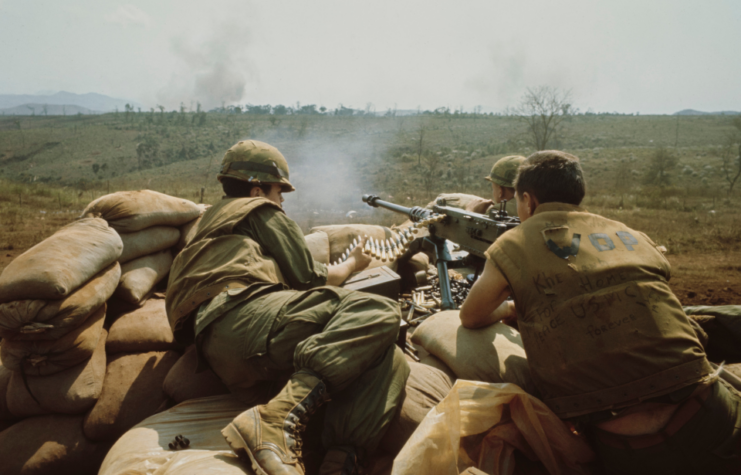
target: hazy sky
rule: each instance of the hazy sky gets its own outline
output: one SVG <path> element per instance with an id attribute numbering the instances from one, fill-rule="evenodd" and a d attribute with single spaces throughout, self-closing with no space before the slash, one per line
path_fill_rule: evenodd
<path id="1" fill-rule="evenodd" d="M 462 0 L 450 1 L 428 0 L 208 0 L 159 0 L 122 2 L 99 0 L 0 0 L 0 93 L 35 93 L 46 91 L 95 92 L 138 101 L 147 107 L 162 103 L 170 108 L 199 100 L 208 107 L 225 103 L 280 104 L 310 104 L 364 108 L 371 102 L 377 110 L 446 107 L 498 111 L 516 104 L 526 87 L 549 85 L 573 90 L 575 105 L 583 110 L 653 113 L 671 113 L 687 107 L 702 110 L 741 110 L 741 0 L 591 0 Z"/>

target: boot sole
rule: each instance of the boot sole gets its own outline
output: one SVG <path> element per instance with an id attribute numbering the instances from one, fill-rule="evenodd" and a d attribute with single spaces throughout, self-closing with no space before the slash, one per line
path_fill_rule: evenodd
<path id="1" fill-rule="evenodd" d="M 254 458 L 245 441 L 233 423 L 229 423 L 221 432 L 226 441 L 242 463 L 246 465 L 249 462 L 256 475 L 269 475 L 262 469 Z"/>

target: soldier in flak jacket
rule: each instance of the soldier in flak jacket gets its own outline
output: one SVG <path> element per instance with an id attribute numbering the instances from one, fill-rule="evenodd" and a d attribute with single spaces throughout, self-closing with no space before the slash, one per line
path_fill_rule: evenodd
<path id="1" fill-rule="evenodd" d="M 590 439 L 607 474 L 741 474 L 741 396 L 715 375 L 679 301 L 669 288 L 670 264 L 649 237 L 618 222 L 590 213 L 579 206 L 586 192 L 579 158 L 556 150 L 533 153 L 519 168 L 515 184 L 520 226 L 504 234 L 488 249 L 485 270 L 472 289 L 459 314 L 464 327 L 477 329 L 503 319 L 516 317 L 534 380 L 544 402 L 561 418 L 569 420 Z M 504 300 L 511 295 L 515 304 Z"/>
<path id="2" fill-rule="evenodd" d="M 222 432 L 233 451 L 259 474 L 304 474 L 301 435 L 309 416 L 327 401 L 322 442 L 327 451 L 320 470 L 322 474 L 352 474 L 375 448 L 399 405 L 410 369 L 395 343 L 401 318 L 398 304 L 390 299 L 337 287 L 352 273 L 368 266 L 370 260 L 358 246 L 344 263 L 329 268 L 313 260 L 299 227 L 282 212 L 282 193 L 296 190 L 290 183 L 287 161 L 276 148 L 259 141 L 241 141 L 226 152 L 218 178 L 227 196 L 204 213 L 194 238 L 175 259 L 170 274 L 167 296 L 168 319 L 178 339 L 187 343 L 195 341 L 200 356 L 239 398 L 250 404 L 259 404 L 235 418 Z"/>

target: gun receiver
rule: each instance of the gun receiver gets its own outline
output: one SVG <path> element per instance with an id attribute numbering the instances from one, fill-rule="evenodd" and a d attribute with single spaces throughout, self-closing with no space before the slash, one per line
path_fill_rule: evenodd
<path id="1" fill-rule="evenodd" d="M 376 195 L 363 195 L 362 200 L 372 207 L 381 207 L 407 216 L 419 226 L 427 226 L 430 235 L 409 250 L 414 251 L 425 250 L 434 252 L 441 288 L 442 310 L 455 308 L 450 292 L 450 286 L 447 269 L 449 264 L 460 264 L 460 259 L 453 259 L 446 244 L 446 240 L 456 243 L 460 248 L 481 260 L 485 259 L 485 252 L 500 235 L 519 224 L 519 218 L 507 216 L 502 203 L 499 210 L 490 210 L 489 215 L 484 215 L 446 206 L 445 199 L 438 199 L 432 210 L 419 207 L 406 207 L 382 200 Z"/>

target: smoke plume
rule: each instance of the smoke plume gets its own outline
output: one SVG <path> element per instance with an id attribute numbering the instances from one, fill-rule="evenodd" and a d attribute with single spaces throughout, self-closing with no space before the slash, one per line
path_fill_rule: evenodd
<path id="1" fill-rule="evenodd" d="M 254 68 L 251 64 L 248 53 L 249 43 L 249 33 L 243 25 L 228 22 L 212 30 L 205 41 L 197 41 L 189 37 L 176 37 L 171 40 L 171 51 L 180 63 L 178 70 L 174 72 L 168 85 L 159 92 L 157 100 L 169 107 L 174 107 L 183 102 L 199 101 L 206 110 L 241 101 L 247 84 L 255 77 Z"/>

